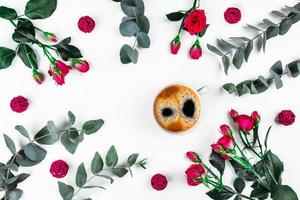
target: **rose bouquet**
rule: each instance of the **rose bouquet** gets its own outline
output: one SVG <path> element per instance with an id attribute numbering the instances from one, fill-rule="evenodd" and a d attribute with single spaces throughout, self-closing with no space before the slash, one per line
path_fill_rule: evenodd
<path id="1" fill-rule="evenodd" d="M 284 169 L 282 161 L 268 148 L 268 137 L 271 129 L 270 127 L 265 137 L 264 146 L 262 143 L 258 133 L 260 121 L 260 117 L 257 112 L 253 112 L 251 116 L 245 115 L 239 115 L 236 111 L 232 110 L 229 114 L 238 127 L 238 139 L 242 141 L 243 146 L 238 143 L 232 129 L 227 125 L 222 125 L 220 129 L 222 136 L 217 142 L 211 145 L 212 151 L 209 162 L 215 168 L 219 171 L 219 174 L 216 173 L 203 162 L 197 153 L 188 151 L 187 156 L 194 164 L 189 167 L 186 171 L 188 185 L 196 186 L 202 183 L 207 187 L 211 189 L 207 194 L 211 199 L 220 200 L 225 200 L 233 198 L 237 200 L 247 199 L 252 200 L 264 200 L 270 197 L 274 200 L 298 200 L 297 195 L 290 186 L 282 184 L 282 180 L 281 176 Z M 232 187 L 225 185 L 223 181 L 223 177 L 226 161 L 230 163 L 234 170 L 237 176 Z M 246 186 L 246 182 L 251 182 L 251 195 L 242 194 Z"/>
<path id="2" fill-rule="evenodd" d="M 65 78 L 71 69 L 74 68 L 83 73 L 89 71 L 89 66 L 88 62 L 82 59 L 82 55 L 79 49 L 71 44 L 71 37 L 67 38 L 59 42 L 54 34 L 43 30 L 35 26 L 32 22 L 32 20 L 45 19 L 51 16 L 57 8 L 57 0 L 29 0 L 25 8 L 25 15 L 18 15 L 15 9 L 2 6 L 0 8 L 0 17 L 11 23 L 15 29 L 12 38 L 18 45 L 15 50 L 4 47 L 0 47 L 0 69 L 4 69 L 9 67 L 17 54 L 23 62 L 25 66 L 32 70 L 32 74 L 33 78 L 38 84 L 42 83 L 44 76 L 39 70 L 37 56 L 32 46 L 35 45 L 41 49 L 50 62 L 50 66 L 48 72 L 52 79 L 59 85 L 63 85 L 65 82 Z M 56 43 L 54 44 L 46 44 L 38 39 L 38 34 L 45 40 L 51 43 Z M 71 66 L 70 66 L 64 62 L 70 62 Z M 56 56 L 60 57 L 63 61 L 56 58 Z"/>
<path id="3" fill-rule="evenodd" d="M 197 8 L 201 7 L 200 6 L 200 0 L 194 0 L 193 7 L 186 11 L 180 11 L 174 12 L 167 14 L 167 18 L 171 21 L 177 21 L 182 20 L 179 30 L 175 38 L 172 40 L 171 45 L 171 53 L 173 54 L 177 54 L 179 50 L 181 45 L 180 36 L 182 30 L 185 30 L 191 34 L 189 35 L 196 35 L 196 40 L 190 49 L 189 53 L 191 58 L 194 59 L 199 59 L 202 55 L 202 50 L 199 39 L 200 38 L 205 34 L 207 29 L 209 25 L 206 23 L 207 19 L 206 18 L 205 11 Z"/>

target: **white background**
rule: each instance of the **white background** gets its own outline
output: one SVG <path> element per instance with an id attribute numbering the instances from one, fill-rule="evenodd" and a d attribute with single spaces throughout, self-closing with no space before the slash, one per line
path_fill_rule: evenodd
<path id="1" fill-rule="evenodd" d="M 271 10 L 281 8 L 285 5 L 293 6 L 297 0 L 254 0 L 250 1 L 238 0 L 218 0 L 202 1 L 202 6 L 206 11 L 210 28 L 201 42 L 204 49 L 204 56 L 196 62 L 188 57 L 188 50 L 195 40 L 186 33 L 182 36 L 182 47 L 178 55 L 174 56 L 169 53 L 169 43 L 177 33 L 179 23 L 169 22 L 164 15 L 175 10 L 188 9 L 192 4 L 192 0 L 177 1 L 171 0 L 145 0 L 146 13 L 151 23 L 150 37 L 152 41 L 151 48 L 141 50 L 138 64 L 122 65 L 119 60 L 119 50 L 123 43 L 133 44 L 133 38 L 122 38 L 117 30 L 123 14 L 118 4 L 108 0 L 66 0 L 59 1 L 57 10 L 52 17 L 34 23 L 41 28 L 53 32 L 61 39 L 72 35 L 72 42 L 81 49 L 84 56 L 91 64 L 91 70 L 83 75 L 75 71 L 68 75 L 65 86 L 58 86 L 48 77 L 40 87 L 31 80 L 31 71 L 23 65 L 19 59 L 15 60 L 9 69 L 1 70 L 0 77 L 1 82 L 0 87 L 1 94 L 0 103 L 0 131 L 9 135 L 17 142 L 19 148 L 26 140 L 13 129 L 16 124 L 23 124 L 33 135 L 51 119 L 61 125 L 67 118 L 67 111 L 72 110 L 77 116 L 79 127 L 86 119 L 103 118 L 106 124 L 97 134 L 86 137 L 74 156 L 66 152 L 60 143 L 45 147 L 48 152 L 46 159 L 40 164 L 32 168 L 20 170 L 31 173 L 31 177 L 19 186 L 24 190 L 23 200 L 60 199 L 56 180 L 49 173 L 50 164 L 57 159 L 66 160 L 70 165 L 69 175 L 61 181 L 74 185 L 74 179 L 77 166 L 83 161 L 88 165 L 96 150 L 103 155 L 113 143 L 124 160 L 129 153 L 140 152 L 140 156 L 149 158 L 148 171 L 134 169 L 134 176 L 118 180 L 112 185 L 105 184 L 109 191 L 93 190 L 80 193 L 79 198 L 88 197 L 95 199 L 141 199 L 145 200 L 164 199 L 210 199 L 204 194 L 207 190 L 203 185 L 198 187 L 188 187 L 185 181 L 184 171 L 190 164 L 185 157 L 185 151 L 196 150 L 206 161 L 210 152 L 210 144 L 219 138 L 218 128 L 220 124 L 229 122 L 227 114 L 232 107 L 240 112 L 249 114 L 255 109 L 262 115 L 261 132 L 262 137 L 270 125 L 274 125 L 270 136 L 269 145 L 272 149 L 285 163 L 285 171 L 283 175 L 283 182 L 293 187 L 296 192 L 300 192 L 299 152 L 300 126 L 299 122 L 289 127 L 278 126 L 274 121 L 277 113 L 284 109 L 291 109 L 300 117 L 299 99 L 300 95 L 299 86 L 300 80 L 284 78 L 284 88 L 277 90 L 273 87 L 265 93 L 257 96 L 245 96 L 241 98 L 226 94 L 220 87 L 227 82 L 237 82 L 263 75 L 268 76 L 270 66 L 280 59 L 285 63 L 298 59 L 300 49 L 299 24 L 295 25 L 285 36 L 268 41 L 266 53 L 255 53 L 240 71 L 230 70 L 228 77 L 224 75 L 223 70 L 217 57 L 206 50 L 206 43 L 214 44 L 217 37 L 248 36 L 254 34 L 243 26 L 248 23 L 257 25 L 264 18 L 268 17 Z M 196 89 L 204 85 L 209 86 L 209 92 L 202 97 L 203 104 L 201 122 L 191 133 L 180 135 L 168 134 L 157 125 L 152 116 L 152 103 L 160 88 L 175 82 L 185 83 Z M 0 19 L 0 45 L 12 48 L 17 47 L 11 38 L 13 27 L 6 21 Z M 30 108 L 22 114 L 17 114 L 11 111 L 9 105 L 11 99 L 19 94 L 30 99 Z M 238 6 L 242 12 L 242 21 L 234 26 L 224 22 L 223 13 L 228 6 Z M 151 189 L 150 180 L 154 173 L 162 173 L 168 176 L 169 182 L 168 188 L 160 193 Z M 90 34 L 84 34 L 77 29 L 78 18 L 88 14 L 96 20 L 96 29 Z M 0 5 L 16 8 L 22 15 L 27 0 L 0 0 Z M 0 140 L 0 162 L 8 160 L 10 155 L 4 144 L 4 140 Z M 36 49 L 39 53 L 40 69 L 46 73 L 49 63 L 40 50 Z M 231 168 L 228 168 L 226 182 L 230 185 L 234 179 Z M 95 184 L 103 183 L 96 180 Z"/>

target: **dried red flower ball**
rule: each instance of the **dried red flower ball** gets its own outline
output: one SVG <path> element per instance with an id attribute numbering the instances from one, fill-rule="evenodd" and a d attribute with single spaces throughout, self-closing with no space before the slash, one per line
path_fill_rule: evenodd
<path id="1" fill-rule="evenodd" d="M 50 169 L 50 173 L 54 176 L 52 177 L 58 178 L 62 178 L 66 176 L 68 172 L 69 168 L 68 164 L 65 161 L 61 160 L 57 160 L 52 163 Z"/>
<path id="2" fill-rule="evenodd" d="M 284 110 L 282 111 L 278 114 L 277 120 L 278 122 L 279 123 L 283 125 L 286 126 L 292 125 L 295 121 L 296 116 L 295 115 L 291 110 Z"/>
<path id="3" fill-rule="evenodd" d="M 224 13 L 224 17 L 227 23 L 228 22 L 230 24 L 234 24 L 239 22 L 241 19 L 241 12 L 238 8 L 232 7 L 228 8 Z"/>
<path id="4" fill-rule="evenodd" d="M 157 174 L 153 176 L 151 180 L 151 184 L 152 188 L 159 191 L 164 190 L 167 186 L 168 182 L 166 177 L 164 175 L 160 174 Z"/>
<path id="5" fill-rule="evenodd" d="M 18 96 L 16 97 L 15 97 L 11 100 L 10 105 L 11 108 L 14 112 L 21 113 L 27 110 L 29 105 L 28 99 L 22 96 Z"/>
<path id="6" fill-rule="evenodd" d="M 78 27 L 82 32 L 87 33 L 88 33 L 92 32 L 95 26 L 95 22 L 91 17 L 87 16 L 84 16 L 80 18 L 78 22 Z"/>

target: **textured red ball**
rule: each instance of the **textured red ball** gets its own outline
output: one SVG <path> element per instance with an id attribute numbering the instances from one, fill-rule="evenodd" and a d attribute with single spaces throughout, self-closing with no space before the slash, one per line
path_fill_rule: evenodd
<path id="1" fill-rule="evenodd" d="M 296 116 L 295 115 L 291 110 L 284 110 L 280 112 L 277 118 L 278 123 L 283 125 L 286 126 L 292 125 L 295 121 Z"/>
<path id="2" fill-rule="evenodd" d="M 239 22 L 241 19 L 241 12 L 238 8 L 232 7 L 228 8 L 224 13 L 224 17 L 227 23 L 228 22 L 230 24 L 234 24 Z"/>
<path id="3" fill-rule="evenodd" d="M 78 22 L 78 27 L 81 31 L 85 33 L 89 33 L 92 32 L 95 27 L 95 22 L 91 17 L 87 16 L 84 16 L 80 18 Z"/>
<path id="4" fill-rule="evenodd" d="M 160 174 L 157 174 L 153 176 L 151 180 L 151 184 L 152 188 L 159 191 L 164 190 L 167 186 L 168 182 L 166 177 L 164 175 Z"/>
<path id="5" fill-rule="evenodd" d="M 54 176 L 52 177 L 58 178 L 62 178 L 66 176 L 68 172 L 69 168 L 68 164 L 65 161 L 61 160 L 57 160 L 52 163 L 50 169 L 50 173 Z"/>
<path id="6" fill-rule="evenodd" d="M 29 104 L 28 99 L 22 96 L 19 96 L 15 97 L 11 100 L 10 105 L 11 108 L 14 112 L 21 113 L 27 110 L 29 106 Z"/>

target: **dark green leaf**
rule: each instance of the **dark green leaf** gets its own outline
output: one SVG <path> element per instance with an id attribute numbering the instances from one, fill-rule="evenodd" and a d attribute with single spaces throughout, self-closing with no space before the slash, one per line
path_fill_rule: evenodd
<path id="1" fill-rule="evenodd" d="M 300 10 L 299 10 L 294 7 L 285 6 L 289 11 L 293 13 L 300 14 Z"/>
<path id="2" fill-rule="evenodd" d="M 209 44 L 207 44 L 207 48 L 212 52 L 220 56 L 224 56 L 224 54 L 216 47 Z"/>
<path id="3" fill-rule="evenodd" d="M 241 47 L 237 49 L 235 54 L 233 58 L 233 62 L 232 60 L 234 66 L 238 69 L 240 69 L 243 63 L 244 57 L 244 49 Z"/>
<path id="4" fill-rule="evenodd" d="M 286 15 L 283 13 L 279 11 L 275 10 L 271 12 L 273 14 L 283 18 L 286 18 Z"/>
<path id="5" fill-rule="evenodd" d="M 239 195 L 235 195 L 237 196 L 233 199 L 236 200 L 243 200 L 241 196 Z"/>
<path id="6" fill-rule="evenodd" d="M 232 83 L 228 83 L 223 85 L 223 89 L 225 90 L 230 94 L 234 93 L 236 90 L 236 88 L 234 84 Z"/>
<path id="7" fill-rule="evenodd" d="M 265 52 L 267 40 L 267 33 L 265 32 L 262 37 L 262 40 L 263 52 Z"/>
<path id="8" fill-rule="evenodd" d="M 97 120 L 91 120 L 84 123 L 82 128 L 85 132 L 85 134 L 89 135 L 95 133 L 103 126 L 104 122 L 103 120 L 99 119 Z"/>
<path id="9" fill-rule="evenodd" d="M 128 6 L 135 7 L 137 6 L 136 0 L 122 0 L 123 3 Z"/>
<path id="10" fill-rule="evenodd" d="M 240 164 L 233 160 L 230 161 L 230 162 L 235 171 L 238 176 L 243 178 L 248 181 L 254 181 L 256 180 L 256 176 L 253 174 L 249 172 L 242 166 Z"/>
<path id="11" fill-rule="evenodd" d="M 276 88 L 279 89 L 283 87 L 283 83 L 280 76 L 276 74 L 274 76 L 274 80 Z"/>
<path id="12" fill-rule="evenodd" d="M 128 173 L 128 170 L 126 168 L 122 168 L 116 167 L 118 168 L 113 168 L 112 170 L 113 174 L 114 174 L 120 178 L 124 176 Z"/>
<path id="13" fill-rule="evenodd" d="M 38 143 L 46 145 L 51 145 L 55 143 L 56 141 L 56 140 L 50 133 L 47 128 L 47 126 L 44 127 L 36 134 L 34 138 Z"/>
<path id="14" fill-rule="evenodd" d="M 118 161 L 118 155 L 116 150 L 114 146 L 110 147 L 110 148 L 106 156 L 106 165 L 109 167 L 115 167 L 117 165 Z"/>
<path id="15" fill-rule="evenodd" d="M 105 175 L 101 175 L 101 174 L 96 176 L 104 178 L 108 180 L 109 180 L 111 184 L 115 181 L 114 180 L 112 177 Z"/>
<path id="16" fill-rule="evenodd" d="M 228 49 L 226 50 L 235 49 L 238 48 L 234 45 L 222 39 L 218 39 L 217 41 L 220 47 L 221 46 L 223 48 Z"/>
<path id="17" fill-rule="evenodd" d="M 26 157 L 25 153 L 22 151 L 21 153 L 20 151 L 16 157 L 16 161 L 19 166 L 28 167 L 30 167 L 36 165 L 40 163 L 40 161 L 33 161 Z"/>
<path id="18" fill-rule="evenodd" d="M 218 200 L 226 200 L 231 198 L 235 194 L 233 190 L 230 188 L 226 186 L 225 185 L 226 189 L 222 188 L 224 189 L 217 190 L 219 189 L 214 189 L 206 193 L 211 199 Z"/>
<path id="19" fill-rule="evenodd" d="M 0 69 L 4 69 L 9 67 L 10 66 L 12 62 L 15 57 L 15 51 L 12 50 L 4 47 L 0 47 Z"/>
<path id="20" fill-rule="evenodd" d="M 169 20 L 172 21 L 177 21 L 181 20 L 184 16 L 184 13 L 178 12 L 174 12 L 170 13 L 166 15 Z"/>
<path id="21" fill-rule="evenodd" d="M 263 22 L 267 25 L 272 26 L 276 26 L 276 24 L 270 20 L 268 19 L 263 19 Z"/>
<path id="22" fill-rule="evenodd" d="M 248 43 L 245 49 L 245 61 L 248 62 L 249 57 L 253 49 L 253 41 L 252 41 L 248 42 Z"/>
<path id="23" fill-rule="evenodd" d="M 98 174 L 103 170 L 103 166 L 104 164 L 102 159 L 99 153 L 97 152 L 96 152 L 92 161 L 91 166 L 91 170 L 94 175 Z"/>
<path id="24" fill-rule="evenodd" d="M 58 182 L 59 190 L 60 194 L 63 199 L 64 200 L 72 200 L 74 193 L 74 189 L 73 187 L 62 182 Z"/>
<path id="25" fill-rule="evenodd" d="M 7 148 L 11 151 L 12 154 L 16 154 L 16 147 L 13 141 L 10 137 L 5 134 L 4 133 L 4 137 Z"/>
<path id="26" fill-rule="evenodd" d="M 64 61 L 67 61 L 72 58 L 82 58 L 82 55 L 79 49 L 76 47 L 75 46 L 66 44 L 67 45 L 58 45 L 60 44 L 56 45 L 57 49 L 58 52 L 61 57 Z"/>
<path id="27" fill-rule="evenodd" d="M 273 27 L 275 26 L 271 26 L 267 28 L 266 32 L 266 36 L 267 40 L 278 35 L 279 33 L 279 28 L 277 26 Z"/>
<path id="28" fill-rule="evenodd" d="M 148 34 L 150 29 L 150 24 L 148 18 L 146 16 L 142 15 L 143 16 L 138 16 L 137 19 L 137 23 L 140 30 L 140 31 Z"/>
<path id="29" fill-rule="evenodd" d="M 73 129 L 70 129 L 70 131 L 66 131 L 62 134 L 61 138 L 61 142 L 66 149 L 66 150 L 72 154 L 74 154 L 75 153 L 78 146 L 78 143 L 73 142 L 71 139 L 71 133 L 74 136 L 75 135 L 79 136 L 78 132 L 73 131 Z"/>
<path id="30" fill-rule="evenodd" d="M 127 160 L 127 163 L 128 167 L 132 167 L 136 162 L 138 158 L 139 154 L 137 153 L 133 153 L 135 154 L 130 155 Z"/>
<path id="31" fill-rule="evenodd" d="M 57 5 L 57 0 L 29 0 L 27 4 L 26 3 L 25 14 L 26 16 L 31 19 L 44 19 L 49 17 L 53 14 L 56 9 Z"/>
<path id="32" fill-rule="evenodd" d="M 106 190 L 106 188 L 102 186 L 85 186 L 82 188 L 87 189 L 99 188 L 105 190 Z"/>
<path id="33" fill-rule="evenodd" d="M 12 178 L 8 179 L 7 183 L 10 184 L 17 184 L 22 182 L 27 179 L 30 175 L 28 174 L 22 173 Z"/>
<path id="34" fill-rule="evenodd" d="M 130 37 L 138 33 L 140 30 L 137 24 L 136 23 L 136 22 L 128 20 L 129 21 L 124 21 L 120 24 L 119 29 L 120 32 L 122 36 L 129 37 Z"/>
<path id="35" fill-rule="evenodd" d="M 214 151 L 211 152 L 213 153 L 211 153 L 209 161 L 213 167 L 214 167 L 221 173 L 219 174 L 223 174 L 225 169 L 225 159 L 221 158 L 219 154 Z"/>
<path id="36" fill-rule="evenodd" d="M 12 37 L 15 42 L 20 43 L 28 43 L 36 40 L 35 37 L 35 28 L 31 21 L 28 20 L 23 18 L 19 18 L 17 26 L 14 32 Z"/>
<path id="37" fill-rule="evenodd" d="M 271 198 L 274 200 L 298 200 L 297 194 L 295 192 L 292 188 L 286 185 L 279 185 L 275 187 L 271 192 Z"/>
<path id="38" fill-rule="evenodd" d="M 290 62 L 287 66 L 287 70 L 288 69 L 291 75 L 291 76 L 295 78 L 295 77 L 299 76 L 300 72 L 300 63 L 299 61 L 295 61 L 291 63 Z"/>
<path id="39" fill-rule="evenodd" d="M 38 67 L 37 61 L 37 57 L 33 49 L 28 45 L 24 43 L 20 43 L 18 49 L 17 53 L 18 55 L 26 66 L 30 68 L 30 69 L 33 68 L 37 69 Z"/>
<path id="40" fill-rule="evenodd" d="M 279 26 L 279 34 L 282 35 L 286 34 L 289 30 L 293 24 L 293 21 L 291 19 L 287 18 L 285 19 L 283 19 Z"/>
<path id="41" fill-rule="evenodd" d="M 242 193 L 245 187 L 245 182 L 243 178 L 237 177 L 239 178 L 236 178 L 234 182 L 234 186 L 235 190 L 239 193 Z"/>
<path id="42" fill-rule="evenodd" d="M 254 191 L 253 189 L 250 196 L 254 198 L 263 199 L 264 199 L 268 198 L 269 194 L 269 191 L 267 189 L 260 187 L 256 187 L 258 188 L 254 188 Z"/>
<path id="43" fill-rule="evenodd" d="M 0 9 L 0 17 L 5 19 L 8 20 L 13 20 L 17 18 L 17 13 L 14 9 L 3 6 L 1 6 Z"/>
<path id="44" fill-rule="evenodd" d="M 126 45 L 123 45 L 120 51 L 120 59 L 123 64 L 129 64 L 127 63 L 133 62 L 135 64 L 137 63 L 139 55 L 137 50 L 132 48 L 132 47 L 128 46 L 130 45 L 124 44 Z"/>
<path id="45" fill-rule="evenodd" d="M 80 188 L 82 188 L 86 183 L 87 179 L 87 175 L 85 167 L 83 163 L 78 167 L 78 169 L 76 175 L 76 185 Z"/>
<path id="46" fill-rule="evenodd" d="M 75 115 L 70 111 L 68 113 L 69 123 L 68 121 L 69 124 L 67 125 L 71 126 L 75 123 L 76 119 Z"/>
<path id="47" fill-rule="evenodd" d="M 282 62 L 280 61 L 278 61 L 274 64 L 273 65 L 271 68 L 271 71 L 278 75 L 282 75 L 283 73 Z"/>
<path id="48" fill-rule="evenodd" d="M 269 85 L 267 81 L 263 76 L 259 76 L 258 78 L 267 88 Z"/>
<path id="49" fill-rule="evenodd" d="M 143 0 L 136 0 L 136 6 L 134 7 L 126 5 L 127 4 L 122 1 L 121 2 L 121 8 L 124 13 L 128 16 L 131 17 L 140 16 L 144 15 L 144 9 L 145 11 L 144 4 Z"/>
<path id="50" fill-rule="evenodd" d="M 139 45 L 140 46 L 144 48 L 149 48 L 150 46 L 150 40 L 149 36 L 145 33 L 143 32 L 141 32 L 137 34 L 137 41 Z"/>
<path id="51" fill-rule="evenodd" d="M 44 149 L 39 146 L 32 143 L 31 143 L 27 145 L 26 145 L 24 149 L 24 153 L 27 158 L 33 161 L 40 162 L 44 159 L 47 153 L 48 152 L 44 150 Z"/>
<path id="52" fill-rule="evenodd" d="M 8 191 L 5 198 L 3 199 L 12 200 L 19 200 L 21 197 L 23 193 L 23 191 L 19 189 L 16 189 Z"/>
<path id="53" fill-rule="evenodd" d="M 261 93 L 265 91 L 269 88 L 269 86 L 264 77 L 260 76 L 259 77 L 259 78 L 253 81 L 253 83 L 257 92 L 257 93 Z"/>
<path id="54" fill-rule="evenodd" d="M 222 61 L 224 69 L 225 74 L 227 75 L 228 74 L 228 70 L 230 65 L 230 62 L 229 57 L 224 55 L 223 57 L 222 55 Z"/>
<path id="55" fill-rule="evenodd" d="M 278 183 L 281 183 L 281 177 L 282 173 L 284 170 L 283 162 L 274 154 L 270 151 L 266 154 L 266 161 L 268 165 L 269 165 L 273 172 L 273 174 L 275 178 Z"/>

